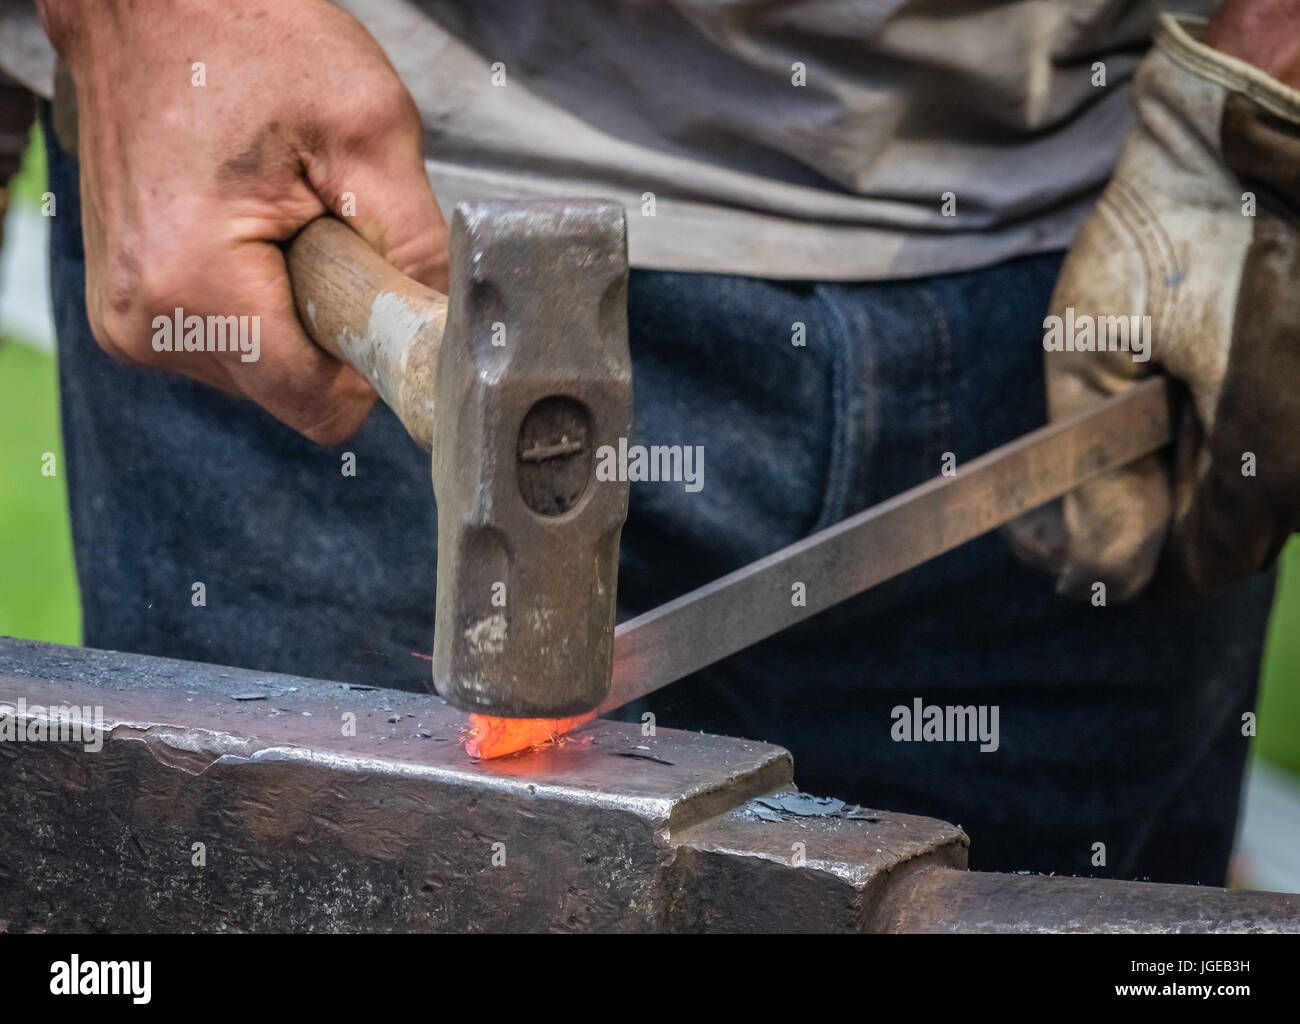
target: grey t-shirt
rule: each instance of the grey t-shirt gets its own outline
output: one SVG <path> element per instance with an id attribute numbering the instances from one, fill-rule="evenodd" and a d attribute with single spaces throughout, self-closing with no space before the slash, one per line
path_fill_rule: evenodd
<path id="1" fill-rule="evenodd" d="M 972 268 L 1018 255 L 1064 247 L 1108 175 L 1131 120 L 1127 84 L 1148 44 L 1158 5 L 1148 0 L 365 0 L 341 0 L 377 37 L 415 97 L 424 120 L 426 165 L 443 209 L 462 199 L 530 195 L 604 196 L 621 201 L 628 210 L 630 259 L 637 266 L 812 279 L 877 279 Z M 21 50 L 0 20 L 0 65 L 11 69 Z M 1213 0 L 1182 0 L 1181 10 L 1207 14 Z"/>

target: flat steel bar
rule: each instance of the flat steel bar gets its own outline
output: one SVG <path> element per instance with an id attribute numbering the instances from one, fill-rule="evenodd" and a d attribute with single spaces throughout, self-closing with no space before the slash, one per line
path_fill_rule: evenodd
<path id="1" fill-rule="evenodd" d="M 1172 437 L 1168 387 L 1163 378 L 1153 378 L 1090 411 L 1031 432 L 958 468 L 954 475 L 937 477 L 618 626 L 616 630 L 613 683 L 597 713 L 605 714 L 948 551 L 1070 491 L 1093 476 L 1124 465 L 1167 444 Z M 793 583 L 804 583 L 806 603 L 797 607 L 791 600 Z"/>
<path id="2" fill-rule="evenodd" d="M 1131 934 L 1300 933 L 1300 895 L 1232 890 L 1211 886 L 1196 886 L 1077 877 L 983 873 L 927 865 L 896 880 L 863 930 L 904 933 L 1127 933 Z"/>

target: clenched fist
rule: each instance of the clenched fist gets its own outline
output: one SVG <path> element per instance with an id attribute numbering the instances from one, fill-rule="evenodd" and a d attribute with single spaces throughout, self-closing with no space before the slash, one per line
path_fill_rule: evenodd
<path id="1" fill-rule="evenodd" d="M 324 444 L 344 439 L 359 425 L 376 397 L 365 379 L 312 344 L 297 319 L 281 248 L 304 224 L 334 212 L 403 273 L 445 292 L 447 229 L 423 169 L 420 120 L 412 100 L 375 40 L 352 16 L 323 0 L 144 0 L 92 3 L 42 0 L 38 5 L 49 37 L 71 73 L 76 88 L 89 321 L 100 346 L 125 360 L 173 370 L 255 401 L 287 425 Z M 181 345 L 159 326 L 185 320 L 259 316 L 257 347 Z"/>

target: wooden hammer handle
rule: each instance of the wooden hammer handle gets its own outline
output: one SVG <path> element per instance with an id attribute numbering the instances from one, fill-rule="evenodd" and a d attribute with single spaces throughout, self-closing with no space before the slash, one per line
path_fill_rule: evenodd
<path id="1" fill-rule="evenodd" d="M 357 234 L 336 218 L 321 217 L 305 227 L 290 245 L 287 262 L 299 318 L 315 343 L 364 375 L 414 438 L 427 452 L 433 447 L 433 400 L 438 354 L 445 327 L 448 298 L 403 275 L 369 247 Z"/>

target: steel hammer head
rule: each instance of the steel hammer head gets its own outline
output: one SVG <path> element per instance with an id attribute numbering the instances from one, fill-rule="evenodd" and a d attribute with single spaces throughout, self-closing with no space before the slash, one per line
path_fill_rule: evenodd
<path id="1" fill-rule="evenodd" d="M 631 433 L 632 382 L 626 323 L 626 235 L 622 207 L 600 201 L 549 201 L 461 203 L 453 214 L 449 313 L 437 370 L 432 476 L 438 515 L 438 564 L 433 676 L 438 692 L 458 708 L 501 717 L 562 717 L 590 711 L 604 699 L 611 679 L 619 535 L 628 509 L 628 482 L 596 480 L 597 450 Z"/>

